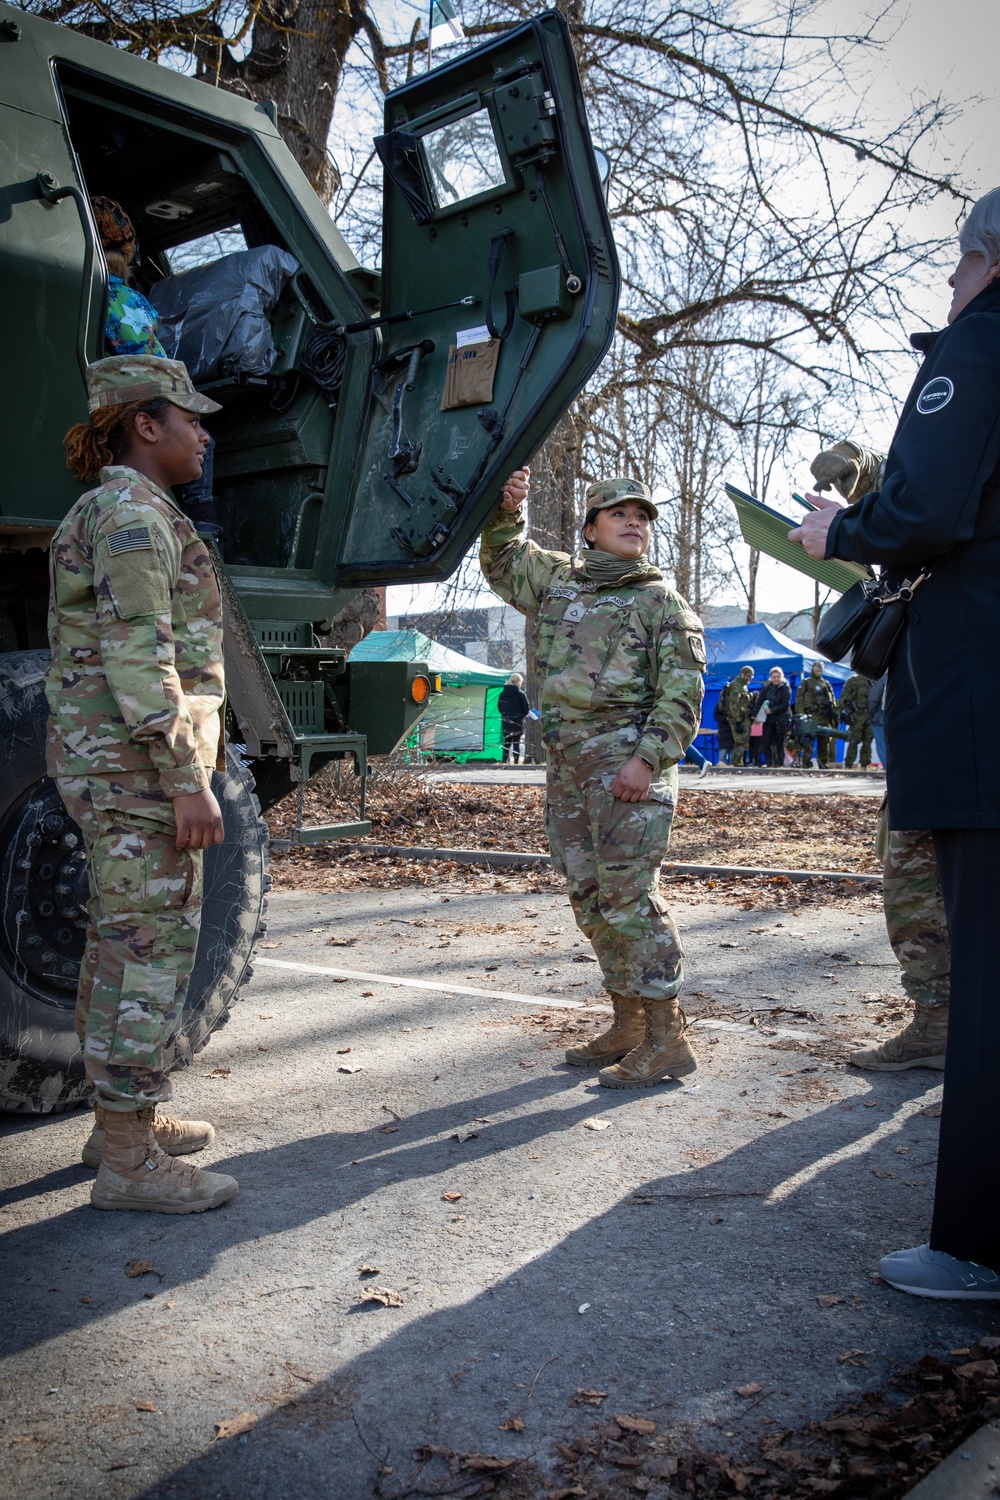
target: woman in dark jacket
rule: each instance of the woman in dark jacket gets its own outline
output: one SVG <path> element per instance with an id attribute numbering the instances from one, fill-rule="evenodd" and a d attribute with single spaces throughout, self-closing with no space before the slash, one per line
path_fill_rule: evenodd
<path id="1" fill-rule="evenodd" d="M 820 507 L 790 534 L 815 558 L 833 557 L 885 566 L 892 581 L 914 580 L 926 569 L 909 606 L 906 630 L 890 661 L 886 702 L 889 820 L 891 829 L 932 828 L 947 914 L 952 951 L 951 1004 L 934 1209 L 929 1244 L 886 1256 L 879 1267 L 884 1278 L 901 1289 L 929 1297 L 1000 1299 L 1000 973 L 994 932 L 1000 904 L 1000 779 L 996 752 L 1000 737 L 1000 693 L 996 693 L 1000 593 L 1000 188 L 976 202 L 959 235 L 961 256 L 950 281 L 954 294 L 945 330 L 911 340 L 927 355 L 904 406 L 888 455 L 882 487 L 844 509 L 825 497 L 810 497 Z M 941 774 L 940 746 L 947 742 L 964 748 L 961 775 Z"/>
<path id="2" fill-rule="evenodd" d="M 780 767 L 784 765 L 784 742 L 790 726 L 790 687 L 781 668 L 776 666 L 770 670 L 768 681 L 755 697 L 753 704 L 753 714 L 756 719 L 762 706 L 767 705 L 767 716 L 763 721 L 763 748 L 766 765 Z"/>

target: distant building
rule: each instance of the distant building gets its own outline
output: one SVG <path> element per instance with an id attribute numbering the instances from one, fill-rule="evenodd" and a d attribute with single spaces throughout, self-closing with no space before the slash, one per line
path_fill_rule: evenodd
<path id="1" fill-rule="evenodd" d="M 482 608 L 405 614 L 387 618 L 388 630 L 418 630 L 446 647 L 491 667 L 507 671 L 525 671 L 524 617 L 510 605 L 499 604 Z"/>

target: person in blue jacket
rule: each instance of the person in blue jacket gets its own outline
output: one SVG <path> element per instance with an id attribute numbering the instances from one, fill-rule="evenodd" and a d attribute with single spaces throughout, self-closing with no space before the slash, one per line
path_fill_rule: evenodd
<path id="1" fill-rule="evenodd" d="M 809 497 L 819 508 L 790 534 L 814 558 L 832 557 L 883 566 L 892 581 L 920 580 L 908 609 L 907 626 L 890 662 L 885 707 L 890 828 L 932 829 L 952 946 L 951 1003 L 934 1208 L 929 1243 L 884 1257 L 880 1274 L 899 1289 L 926 1297 L 1000 1299 L 1000 969 L 993 940 L 1000 903 L 1000 784 L 996 748 L 1000 735 L 1000 694 L 982 688 L 996 679 L 996 646 L 1000 621 L 1000 187 L 977 201 L 962 226 L 947 328 L 910 340 L 926 356 L 904 405 L 888 455 L 881 488 L 844 508 L 826 496 Z M 945 742 L 962 747 L 962 774 L 942 773 L 940 747 Z"/>

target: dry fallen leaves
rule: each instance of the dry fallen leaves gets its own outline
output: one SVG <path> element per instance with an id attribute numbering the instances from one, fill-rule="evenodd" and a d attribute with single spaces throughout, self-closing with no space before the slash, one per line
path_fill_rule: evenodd
<path id="1" fill-rule="evenodd" d="M 853 1349 L 844 1352 L 837 1356 L 837 1362 L 843 1364 L 848 1364 L 864 1368 L 865 1366 L 863 1357 L 870 1355 L 871 1351 L 866 1351 L 862 1349 Z"/>
<path id="2" fill-rule="evenodd" d="M 450 1203 L 458 1201 L 463 1198 L 463 1194 L 457 1191 L 449 1191 L 442 1194 L 442 1200 Z"/>
<path id="3" fill-rule="evenodd" d="M 211 1078 L 225 1078 L 231 1076 L 232 1068 L 218 1066 L 210 1072 L 203 1076 Z"/>
<path id="4" fill-rule="evenodd" d="M 927 1106 L 919 1112 L 923 1115 L 932 1118 L 938 1118 L 942 1113 L 942 1105 L 940 1102 Z"/>
<path id="5" fill-rule="evenodd" d="M 363 1065 L 355 1063 L 343 1063 L 338 1066 L 338 1072 L 348 1074 L 353 1074 L 363 1070 Z"/>
<path id="6" fill-rule="evenodd" d="M 764 1389 L 761 1383 L 752 1382 L 735 1388 L 736 1393 L 742 1397 L 748 1398 L 758 1394 Z"/>
<path id="7" fill-rule="evenodd" d="M 386 1307 L 398 1308 L 404 1305 L 403 1299 L 399 1292 L 389 1287 L 370 1287 L 360 1299 L 362 1304 L 370 1303 Z"/>
<path id="8" fill-rule="evenodd" d="M 627 1415 L 615 1415 L 613 1420 L 623 1431 L 635 1433 L 639 1435 L 648 1436 L 654 1434 L 656 1430 L 656 1424 L 648 1419 Z"/>
<path id="9" fill-rule="evenodd" d="M 519 1417 L 513 1416 L 500 1424 L 500 1431 L 506 1431 L 519 1432 L 523 1431 L 524 1425 L 523 1420 Z"/>
<path id="10" fill-rule="evenodd" d="M 608 1392 L 586 1388 L 578 1388 L 570 1402 L 570 1406 L 598 1405 L 606 1399 Z"/>
<path id="11" fill-rule="evenodd" d="M 217 1441 L 250 1432 L 257 1425 L 258 1419 L 256 1414 L 244 1411 L 232 1418 L 225 1419 L 215 1424 L 215 1440 Z"/>
<path id="12" fill-rule="evenodd" d="M 130 1278 L 138 1278 L 148 1274 L 153 1273 L 153 1266 L 151 1261 L 141 1261 L 134 1259 L 125 1268 L 125 1275 Z"/>
<path id="13" fill-rule="evenodd" d="M 451 1138 L 456 1139 L 460 1144 L 478 1137 L 479 1131 L 471 1127 L 461 1127 L 451 1133 Z"/>
<path id="14" fill-rule="evenodd" d="M 155 1403 L 148 1399 L 135 1402 L 135 1410 L 140 1412 L 155 1413 L 157 1410 Z"/>
<path id="15" fill-rule="evenodd" d="M 835 1295 L 817 1295 L 816 1300 L 821 1308 L 829 1308 L 843 1303 L 843 1298 Z"/>
<path id="16" fill-rule="evenodd" d="M 600 1118 L 594 1118 L 583 1121 L 584 1128 L 594 1131 L 600 1131 L 609 1128 L 611 1123 L 609 1120 Z"/>
<path id="17" fill-rule="evenodd" d="M 358 1269 L 359 1276 L 370 1276 L 379 1274 L 381 1269 L 377 1266 L 372 1264 L 362 1264 Z"/>

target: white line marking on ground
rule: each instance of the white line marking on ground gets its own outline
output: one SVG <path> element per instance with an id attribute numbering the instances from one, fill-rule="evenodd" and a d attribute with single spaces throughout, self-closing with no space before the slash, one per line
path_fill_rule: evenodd
<path id="1" fill-rule="evenodd" d="M 764 1201 L 771 1204 L 782 1201 L 817 1177 L 831 1167 L 855 1157 L 866 1155 L 876 1143 L 897 1132 L 909 1120 L 921 1112 L 926 1106 L 926 1096 L 900 1107 L 891 1118 L 883 1122 L 865 1136 L 810 1164 L 783 1182 L 776 1185 Z"/>
<path id="2" fill-rule="evenodd" d="M 254 960 L 254 967 L 268 967 L 332 977 L 338 976 L 373 983 L 387 984 L 424 990 L 505 1000 L 528 1005 L 599 1011 L 610 1011 L 612 1007 L 598 1003 L 592 1005 L 578 1000 L 539 995 L 525 995 L 501 990 L 458 985 L 431 980 L 427 980 L 333 967 L 320 966 L 297 962 L 259 958 Z"/>

